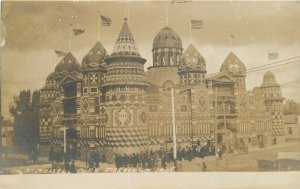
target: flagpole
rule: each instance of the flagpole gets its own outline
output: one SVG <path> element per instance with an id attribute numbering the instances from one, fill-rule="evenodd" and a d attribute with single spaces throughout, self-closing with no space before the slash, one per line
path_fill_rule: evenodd
<path id="1" fill-rule="evenodd" d="M 191 44 L 192 42 L 192 30 L 191 19 L 191 15 L 189 15 L 189 24 L 190 22 L 189 27 L 190 41 Z"/>
<path id="2" fill-rule="evenodd" d="M 129 1 L 127 1 L 127 17 L 129 20 Z"/>
<path id="3" fill-rule="evenodd" d="M 99 18 L 101 17 L 100 10 L 98 13 L 97 23 L 98 29 L 97 36 L 97 40 L 100 41 L 100 27 Z"/>
<path id="4" fill-rule="evenodd" d="M 233 40 L 232 27 L 230 27 L 230 48 L 232 51 Z"/>
<path id="5" fill-rule="evenodd" d="M 166 8 L 165 12 L 166 16 L 165 14 L 166 18 L 166 26 L 168 26 L 168 8 L 166 4 Z"/>
<path id="6" fill-rule="evenodd" d="M 69 34 L 69 45 L 68 50 L 70 53 L 71 49 L 71 43 L 72 29 L 72 24 L 70 24 L 70 28 L 68 29 L 70 29 Z"/>

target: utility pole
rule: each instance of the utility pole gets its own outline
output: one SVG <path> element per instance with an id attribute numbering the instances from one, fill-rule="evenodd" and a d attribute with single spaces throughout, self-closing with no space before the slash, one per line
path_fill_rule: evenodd
<path id="1" fill-rule="evenodd" d="M 3 121 L 3 118 L 1 113 L 0 114 L 0 174 L 4 173 L 3 172 L 3 164 L 4 166 L 3 162 L 3 158 L 2 155 L 3 155 L 2 150 L 3 152 L 2 139 L 2 129 L 3 123 L 2 125 Z M 0 113 L 1 111 L 1 110 L 0 108 Z"/>
<path id="2" fill-rule="evenodd" d="M 227 141 L 228 143 L 227 139 L 228 141 L 229 139 L 227 135 L 228 132 L 227 131 L 226 115 L 225 101 L 224 99 L 223 104 L 223 113 L 224 123 L 225 135 L 224 133 L 225 141 L 225 145 L 226 149 L 225 150 L 226 162 L 226 166 L 228 169 L 228 160 L 227 156 L 228 146 L 226 146 Z"/>
<path id="3" fill-rule="evenodd" d="M 193 144 L 194 135 L 193 120 L 192 113 L 193 113 L 192 109 L 192 105 L 191 94 L 192 96 L 191 92 L 191 88 L 189 88 L 188 91 L 189 95 L 189 99 L 190 113 L 190 124 L 191 128 L 192 142 L 192 146 Z"/>
<path id="4" fill-rule="evenodd" d="M 54 132 L 52 127 L 51 134 L 51 147 L 50 152 L 52 153 L 51 156 L 52 156 L 51 159 L 52 163 L 51 161 L 52 169 L 54 169 L 54 147 L 53 143 L 54 139 Z"/>
<path id="5" fill-rule="evenodd" d="M 215 154 L 216 152 L 218 143 L 217 132 L 217 116 L 218 112 L 217 107 L 217 91 L 218 91 L 216 87 L 215 90 L 215 117 L 214 115 L 215 119 L 215 128 L 214 130 L 215 134 L 214 132 L 215 136 Z M 217 158 L 218 154 L 216 154 L 216 170 L 218 170 Z"/>
<path id="6" fill-rule="evenodd" d="M 177 168 L 177 161 L 176 163 L 177 155 L 177 147 L 176 134 L 176 130 L 175 115 L 175 111 L 174 96 L 174 90 L 172 86 L 171 90 L 172 106 L 172 117 L 173 133 L 173 149 L 174 165 L 176 170 Z"/>

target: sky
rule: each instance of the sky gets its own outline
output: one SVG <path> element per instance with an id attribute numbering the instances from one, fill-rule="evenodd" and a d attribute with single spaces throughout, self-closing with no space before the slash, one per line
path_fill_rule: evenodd
<path id="1" fill-rule="evenodd" d="M 1 20 L 1 85 L 2 89 L 1 104 L 4 117 L 9 117 L 8 104 L 13 101 L 13 96 L 17 96 L 20 90 L 26 89 L 35 90 L 40 89 L 44 85 L 47 75 L 54 71 L 55 65 L 61 60 L 55 55 L 54 50 L 69 51 L 70 24 L 77 28 L 84 29 L 86 32 L 76 37 L 71 36 L 71 51 L 79 63 L 98 40 L 99 13 L 112 19 L 112 25 L 108 27 L 100 26 L 99 39 L 107 51 L 111 53 L 116 40 L 122 26 L 124 17 L 128 17 L 128 24 L 135 40 L 141 56 L 146 59 L 145 69 L 152 65 L 152 46 L 155 35 L 167 25 L 175 30 L 182 40 L 184 50 L 191 41 L 206 60 L 208 73 L 214 73 L 219 71 L 221 65 L 230 51 L 234 52 L 245 65 L 247 69 L 294 57 L 300 56 L 300 3 L 296 1 L 286 2 L 275 1 L 267 2 L 244 1 L 220 2 L 192 2 L 172 4 L 168 2 L 141 1 L 123 2 L 99 2 L 95 1 L 83 2 L 78 1 L 60 2 L 14 2 L 6 1 L 2 3 Z M 275 75 L 278 83 L 284 83 L 300 79 L 299 68 L 299 63 L 276 67 L 270 69 Z M 264 73 L 269 70 L 263 70 L 247 74 L 246 81 L 247 90 L 261 85 Z M 289 87 L 282 88 L 282 93 L 286 99 L 293 99 L 300 102 L 299 90 L 300 82 L 296 82 Z M 190 18 L 202 20 L 204 27 L 199 30 L 193 30 L 190 42 Z M 268 61 L 268 52 L 277 52 L 280 57 L 276 60 Z M 232 42 L 230 35 L 234 35 Z"/>

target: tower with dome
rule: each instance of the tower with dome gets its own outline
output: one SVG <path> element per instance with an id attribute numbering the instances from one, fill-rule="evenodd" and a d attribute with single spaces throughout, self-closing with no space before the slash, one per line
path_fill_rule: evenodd
<path id="1" fill-rule="evenodd" d="M 285 141 L 284 123 L 283 115 L 284 117 L 284 109 L 283 102 L 284 98 L 282 95 L 281 88 L 279 84 L 278 84 L 275 76 L 271 71 L 267 71 L 269 72 L 266 72 L 263 78 L 263 82 L 260 87 L 265 104 L 267 112 L 271 113 L 272 127 L 273 143 L 281 142 L 279 143 L 281 143 Z"/>
<path id="2" fill-rule="evenodd" d="M 181 148 L 193 145 L 224 145 L 230 149 L 236 149 L 242 146 L 269 146 L 275 136 L 285 137 L 282 133 L 282 97 L 280 89 L 273 74 L 267 73 L 264 77 L 262 85 L 250 91 L 246 91 L 246 66 L 233 51 L 229 53 L 217 73 L 209 73 L 205 56 L 193 43 L 183 48 L 181 39 L 174 29 L 167 26 L 160 30 L 154 38 L 152 46 L 152 65 L 145 70 L 144 65 L 146 61 L 140 53 L 126 18 L 110 55 L 101 42 L 97 42 L 84 57 L 81 66 L 70 52 L 66 54 L 46 80 L 44 87 L 40 91 L 41 99 L 39 116 L 40 122 L 40 135 L 41 145 L 58 150 L 64 148 L 64 129 L 67 129 L 67 152 L 75 151 L 79 158 L 86 159 L 94 152 L 99 152 L 106 155 L 109 160 L 113 160 L 114 154 L 125 153 L 137 153 L 146 150 L 164 148 L 172 148 L 173 142 L 171 88 L 174 92 L 176 133 L 177 139 L 177 146 Z"/>

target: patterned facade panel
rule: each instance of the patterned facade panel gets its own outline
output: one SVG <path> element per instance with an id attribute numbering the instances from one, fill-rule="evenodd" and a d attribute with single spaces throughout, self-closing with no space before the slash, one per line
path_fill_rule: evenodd
<path id="1" fill-rule="evenodd" d="M 127 109 L 123 108 L 121 109 L 117 109 L 113 110 L 113 127 L 126 126 L 133 126 L 134 124 L 134 110 L 132 109 Z"/>
<path id="2" fill-rule="evenodd" d="M 198 108 L 196 110 L 200 111 L 199 112 L 199 113 L 203 113 L 208 111 L 209 109 L 209 99 L 208 92 L 203 90 L 199 90 L 199 92 L 197 89 L 195 96 L 196 96 L 195 98 L 196 102 L 195 102 Z"/>
<path id="3" fill-rule="evenodd" d="M 126 128 L 111 128 L 107 129 L 106 133 L 106 137 L 109 147 L 119 147 L 123 148 L 128 147 L 138 147 L 146 145 L 148 139 L 146 134 L 147 132 L 146 128 L 137 128 L 130 127 Z"/>
<path id="4" fill-rule="evenodd" d="M 142 109 L 139 109 L 137 112 L 137 126 L 146 126 L 147 121 L 148 117 L 148 115 L 146 111 Z"/>

